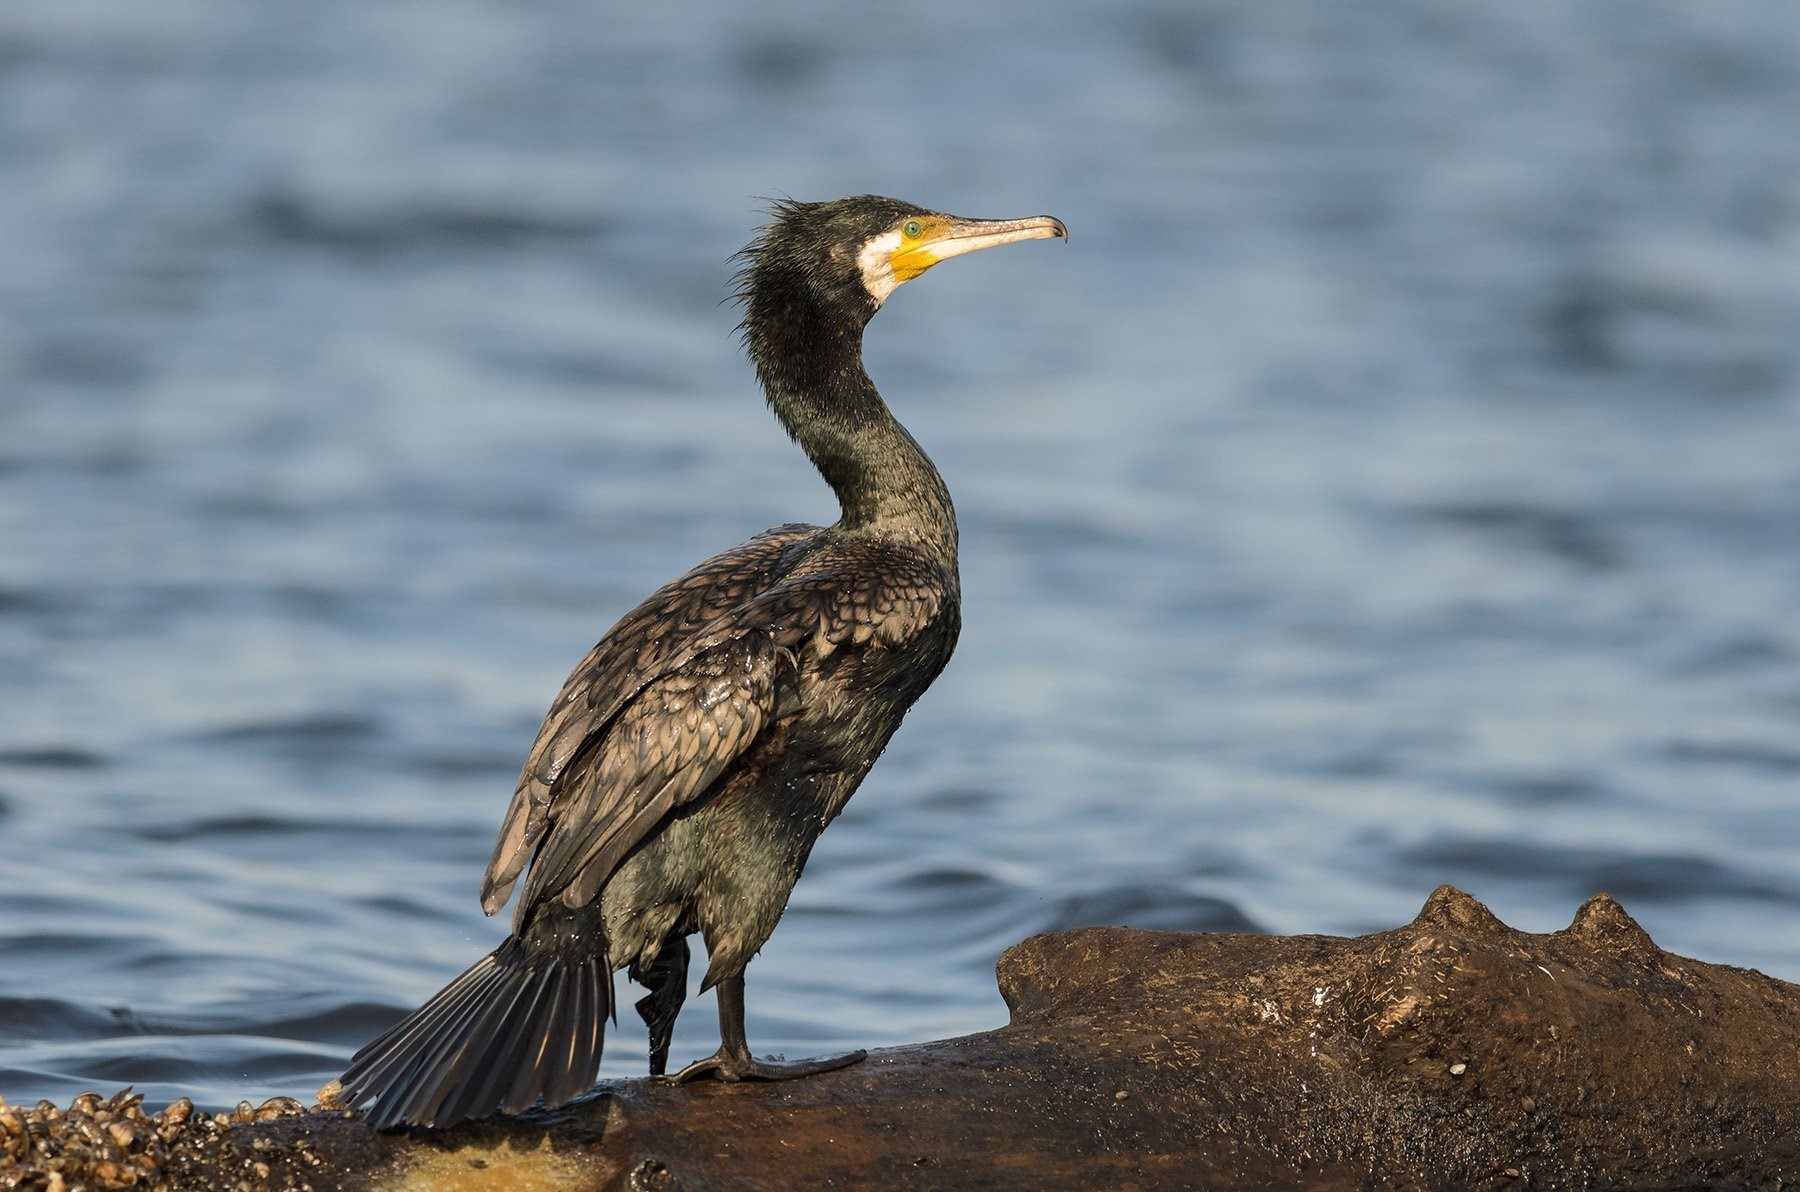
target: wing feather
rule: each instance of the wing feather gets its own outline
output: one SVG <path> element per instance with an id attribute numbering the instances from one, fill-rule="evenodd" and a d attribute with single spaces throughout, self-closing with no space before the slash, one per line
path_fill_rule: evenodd
<path id="1" fill-rule="evenodd" d="M 627 855 L 673 811 L 702 796 L 766 729 L 795 707 L 801 656 L 824 657 L 836 651 L 882 649 L 904 641 L 939 617 L 956 580 L 913 552 L 870 542 L 814 553 L 790 575 L 774 580 L 783 549 L 816 530 L 783 526 L 732 552 L 674 582 L 615 627 L 572 675 L 551 711 L 521 777 L 484 884 L 484 908 L 497 911 L 528 862 L 531 869 L 515 916 L 521 925 L 537 906 L 557 897 L 572 907 L 590 902 Z"/>
<path id="2" fill-rule="evenodd" d="M 618 622 L 571 672 L 549 711 L 525 763 L 482 884 L 481 899 L 487 915 L 500 909 L 545 834 L 553 791 L 565 770 L 593 745 L 623 704 L 668 667 L 689 656 L 695 632 L 766 588 L 790 547 L 820 533 L 817 527 L 796 524 L 777 527 L 711 559 L 664 586 Z"/>
<path id="3" fill-rule="evenodd" d="M 664 816 L 703 794 L 761 733 L 779 702 L 777 683 L 792 676 L 791 668 L 766 636 L 756 633 L 719 645 L 647 686 L 614 720 L 603 743 L 560 785 L 551 827 L 534 858 L 519 905 L 525 909 L 559 896 L 571 907 L 588 903 L 624 857 Z"/>

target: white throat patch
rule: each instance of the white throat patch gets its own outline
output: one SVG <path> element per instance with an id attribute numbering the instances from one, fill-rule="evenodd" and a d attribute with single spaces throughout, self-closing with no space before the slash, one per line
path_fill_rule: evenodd
<path id="1" fill-rule="evenodd" d="M 865 288 L 879 306 L 900 284 L 894 276 L 891 261 L 893 254 L 900 244 L 901 239 L 899 231 L 890 231 L 868 241 L 858 252 L 857 261 Z"/>

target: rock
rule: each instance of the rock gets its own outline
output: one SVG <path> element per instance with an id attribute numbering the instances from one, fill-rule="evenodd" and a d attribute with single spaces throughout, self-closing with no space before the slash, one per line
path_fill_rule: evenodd
<path id="1" fill-rule="evenodd" d="M 961 1188 L 1417 1187 L 1794 1187 L 1800 1184 L 1800 988 L 1754 973 L 1665 954 L 1611 898 L 1590 899 L 1567 930 L 1539 936 L 1511 930 L 1467 894 L 1441 887 L 1409 926 L 1357 939 L 1178 934 L 1100 927 L 1030 938 L 1001 956 L 998 978 L 1012 1021 L 995 1032 L 874 1052 L 864 1064 L 794 1083 L 675 1087 L 645 1080 L 618 1082 L 577 1107 L 440 1131 L 379 1135 L 340 1110 L 322 1109 L 213 1130 L 205 1146 L 181 1150 L 184 1177 L 202 1185 L 292 1188 L 737 1189 L 810 1187 Z M 42 1187 L 47 1171 L 0 1163 L 0 1186 Z"/>

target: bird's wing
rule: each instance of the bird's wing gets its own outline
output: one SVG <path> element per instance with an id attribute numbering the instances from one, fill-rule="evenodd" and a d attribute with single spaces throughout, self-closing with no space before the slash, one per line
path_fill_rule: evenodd
<path id="1" fill-rule="evenodd" d="M 609 630 L 572 671 L 547 714 L 524 765 L 483 882 L 481 897 L 485 912 L 492 915 L 503 905 L 546 830 L 553 789 L 569 765 L 606 727 L 623 705 L 666 669 L 675 658 L 689 656 L 696 634 L 767 587 L 789 546 L 820 532 L 810 525 L 788 525 L 773 529 L 714 557 L 658 590 Z"/>
<path id="2" fill-rule="evenodd" d="M 591 901 L 629 851 L 654 830 L 669 813 L 701 796 L 777 716 L 784 685 L 791 692 L 794 682 L 793 655 L 762 633 L 750 633 L 706 650 L 648 685 L 612 720 L 601 741 L 572 765 L 556 787 L 545 834 L 531 863 L 520 900 L 520 925 L 535 907 L 558 897 L 574 908 Z"/>
<path id="3" fill-rule="evenodd" d="M 672 811 L 704 795 L 768 726 L 802 702 L 801 661 L 845 650 L 882 649 L 901 643 L 937 618 L 948 590 L 941 572 L 903 551 L 857 549 L 846 556 L 835 551 L 720 616 L 697 632 L 595 729 L 591 743 L 553 784 L 542 831 L 529 841 L 531 868 L 519 906 L 519 922 L 545 901 L 559 897 L 573 907 L 590 901 L 630 851 Z"/>

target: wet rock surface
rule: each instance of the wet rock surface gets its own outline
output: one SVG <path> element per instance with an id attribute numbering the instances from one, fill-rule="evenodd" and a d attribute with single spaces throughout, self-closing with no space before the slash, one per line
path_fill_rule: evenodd
<path id="1" fill-rule="evenodd" d="M 437 1131 L 379 1135 L 339 1110 L 240 1112 L 235 1123 L 195 1114 L 167 1135 L 153 1126 L 161 1165 L 81 1149 L 82 1130 L 0 1108 L 0 1187 L 551 1188 L 745 1189 L 805 1186 L 967 1188 L 1284 1186 L 1318 1188 L 1800 1187 L 1800 986 L 1663 952 L 1610 897 L 1590 899 L 1565 931 L 1540 936 L 1511 930 L 1466 893 L 1440 887 L 1410 925 L 1361 938 L 1188 934 L 1097 927 L 1030 938 L 1001 956 L 998 979 L 1013 1019 L 999 1031 L 876 1052 L 860 1066 L 782 1085 L 684 1086 L 625 1081 L 570 1109 Z"/>

